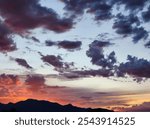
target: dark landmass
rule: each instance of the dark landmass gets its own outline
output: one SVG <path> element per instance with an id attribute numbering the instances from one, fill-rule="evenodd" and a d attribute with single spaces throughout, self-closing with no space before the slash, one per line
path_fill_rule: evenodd
<path id="1" fill-rule="evenodd" d="M 1 104 L 0 102 L 0 112 L 113 112 L 113 111 L 106 109 L 98 108 L 94 109 L 88 108 L 84 108 L 76 107 L 70 104 L 66 105 L 61 105 L 57 103 L 54 103 L 46 101 L 42 101 L 30 99 L 24 101 L 22 101 L 15 103 Z"/>

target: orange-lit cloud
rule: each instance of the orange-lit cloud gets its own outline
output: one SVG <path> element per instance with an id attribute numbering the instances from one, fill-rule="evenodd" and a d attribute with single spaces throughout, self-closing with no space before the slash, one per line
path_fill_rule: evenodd
<path id="1" fill-rule="evenodd" d="M 99 92 L 101 91 L 96 92 L 88 89 L 80 88 L 72 88 L 64 86 L 52 86 L 45 84 L 45 80 L 46 81 L 44 77 L 39 75 L 32 75 L 28 76 L 24 79 L 18 76 L 11 75 L 7 75 L 3 74 L 4 75 L 0 75 L 0 102 L 3 103 L 16 102 L 24 100 L 31 98 L 34 99 L 43 100 L 47 100 L 52 102 L 56 102 L 62 104 L 68 104 L 70 103 L 76 106 L 82 107 L 101 108 L 106 108 L 113 109 L 116 111 L 126 111 L 127 108 L 131 107 L 136 104 L 140 104 L 146 101 L 150 101 L 150 96 L 149 96 L 145 93 L 126 93 L 128 92 L 121 93 L 112 91 L 104 92 Z"/>

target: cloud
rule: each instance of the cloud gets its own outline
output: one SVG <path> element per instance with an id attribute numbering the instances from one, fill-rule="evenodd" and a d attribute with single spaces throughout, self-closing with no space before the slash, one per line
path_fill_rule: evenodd
<path id="1" fill-rule="evenodd" d="M 60 75 L 64 76 L 66 78 L 71 79 L 75 79 L 84 77 L 95 76 L 99 76 L 106 77 L 115 76 L 115 72 L 117 68 L 117 66 L 115 65 L 117 62 L 117 60 L 115 56 L 115 52 L 114 51 L 109 54 L 105 56 L 104 53 L 104 48 L 109 46 L 114 44 L 107 41 L 100 41 L 96 40 L 94 41 L 89 45 L 89 49 L 86 51 L 86 55 L 91 58 L 91 63 L 100 67 L 100 68 L 96 70 L 95 69 L 83 70 L 85 69 L 79 70 L 73 70 L 65 72 L 65 71 L 61 74 Z"/>
<path id="2" fill-rule="evenodd" d="M 133 42 L 135 42 L 135 43 L 142 39 L 144 39 L 144 40 L 148 38 L 149 35 L 147 31 L 142 27 L 138 28 L 135 28 L 133 31 L 133 36 L 134 34 L 133 38 Z"/>
<path id="3" fill-rule="evenodd" d="M 145 22 L 149 22 L 150 20 L 150 5 L 147 10 L 148 11 L 144 11 L 142 14 L 142 16 Z"/>
<path id="4" fill-rule="evenodd" d="M 11 102 L 16 102 L 31 98 L 38 99 L 54 101 L 60 102 L 59 99 L 61 99 L 62 95 L 64 93 L 64 89 L 66 91 L 65 94 L 68 94 L 68 89 L 70 88 L 55 86 L 49 86 L 45 84 L 45 80 L 44 76 L 40 75 L 34 75 L 20 76 L 3 74 L 1 75 L 0 76 L 0 102 L 6 103 Z M 65 100 L 66 98 L 66 97 L 62 99 Z M 71 88 L 70 92 L 72 90 Z"/>
<path id="5" fill-rule="evenodd" d="M 149 112 L 150 110 L 150 102 L 144 102 L 144 103 L 137 105 L 135 105 L 129 108 L 122 108 L 121 110 L 128 112 Z"/>
<path id="6" fill-rule="evenodd" d="M 91 4 L 90 2 L 88 6 L 89 9 L 86 11 L 89 13 L 93 13 L 95 16 L 95 20 L 105 20 L 113 18 L 112 17 L 112 12 L 111 14 L 112 9 L 112 5 L 108 4 L 103 1 L 104 2 L 94 1 L 96 2 Z"/>
<path id="7" fill-rule="evenodd" d="M 40 91 L 44 88 L 45 84 L 45 78 L 43 76 L 39 75 L 28 75 L 26 81 L 25 79 L 25 84 L 30 86 L 27 88 L 33 92 L 38 91 Z"/>
<path id="8" fill-rule="evenodd" d="M 51 41 L 49 40 L 48 40 L 45 42 L 46 46 L 52 46 L 57 45 L 56 42 Z"/>
<path id="9" fill-rule="evenodd" d="M 5 74 L 1 74 L 0 77 L 0 86 L 4 85 L 2 86 L 8 85 L 6 86 L 11 85 L 16 85 L 16 86 L 20 85 L 20 80 L 18 76 L 16 75 Z"/>
<path id="10" fill-rule="evenodd" d="M 11 33 L 12 33 L 10 29 L 9 31 L 9 29 L 5 24 L 0 21 L 0 52 L 8 52 L 13 51 L 17 49 L 16 46 L 16 45 L 11 38 Z"/>
<path id="11" fill-rule="evenodd" d="M 150 48 L 150 41 L 146 43 L 145 46 L 146 48 Z"/>
<path id="12" fill-rule="evenodd" d="M 2 101 L 2 102 L 6 100 L 4 99 L 8 97 L 9 98 L 13 97 L 17 95 L 19 95 L 18 92 L 18 88 L 20 88 L 22 84 L 22 82 L 19 77 L 20 76 L 8 74 L 1 74 L 0 77 L 0 101 Z"/>
<path id="13" fill-rule="evenodd" d="M 4 97 L 9 95 L 9 91 L 6 87 L 5 89 L 5 86 L 0 86 L 0 97 Z"/>
<path id="14" fill-rule="evenodd" d="M 107 2 L 104 0 L 98 1 L 100 0 L 92 0 L 94 1 L 89 0 L 85 1 L 86 0 L 82 1 L 84 0 L 60 0 L 65 3 L 65 10 L 69 11 L 72 15 L 74 17 L 76 17 L 78 15 L 82 15 L 84 12 L 85 9 L 87 13 L 89 13 L 94 14 L 95 18 L 95 20 L 106 20 L 111 18 L 112 16 L 111 12 L 112 8 L 112 3 L 111 5 L 110 1 L 107 1 Z"/>
<path id="15" fill-rule="evenodd" d="M 95 76 L 93 77 L 98 76 L 107 77 L 114 76 L 114 73 L 109 69 L 101 69 L 95 70 L 91 69 L 89 70 L 79 70 L 73 71 L 69 73 L 70 72 L 64 73 L 63 72 L 63 76 L 69 79 L 75 79 L 85 77 Z"/>
<path id="16" fill-rule="evenodd" d="M 147 0 L 113 0 L 114 3 L 120 5 L 120 4 L 125 5 L 125 8 L 133 12 L 133 11 L 137 10 L 138 11 L 143 9 L 147 1 L 148 3 L 148 0 Z"/>
<path id="17" fill-rule="evenodd" d="M 45 55 L 47 56 L 42 56 L 42 58 L 41 59 L 45 62 L 53 66 L 58 68 L 62 68 L 63 66 L 62 58 L 60 56 L 50 55 Z"/>
<path id="18" fill-rule="evenodd" d="M 59 46 L 57 47 L 65 49 L 69 51 L 80 50 L 82 43 L 81 41 L 66 41 L 68 40 L 54 42 L 49 40 L 48 40 L 45 42 L 46 46 Z"/>
<path id="19" fill-rule="evenodd" d="M 18 58 L 15 59 L 15 60 L 18 64 L 19 65 L 20 65 L 28 69 L 32 69 L 32 67 L 28 64 L 26 60 Z"/>
<path id="20" fill-rule="evenodd" d="M 49 65 L 51 65 L 56 69 L 53 69 L 59 72 L 64 72 L 65 70 L 69 70 L 73 65 L 74 67 L 74 63 L 72 62 L 64 62 L 61 56 L 57 55 L 59 56 L 51 55 L 47 55 L 45 56 L 40 53 L 40 54 L 42 57 L 41 56 L 42 61 Z"/>
<path id="21" fill-rule="evenodd" d="M 71 15 L 72 14 L 75 18 L 78 15 L 82 15 L 86 9 L 86 13 L 89 13 L 94 14 L 95 18 L 95 20 L 105 20 L 110 19 L 114 17 L 112 13 L 112 10 L 115 5 L 117 5 L 119 7 L 124 5 L 126 10 L 130 10 L 130 13 L 135 14 L 136 14 L 135 12 L 143 10 L 145 6 L 148 1 L 149 0 L 106 0 L 108 1 L 104 0 L 72 0 L 59 0 L 62 1 L 64 4 L 65 2 L 65 10 L 69 11 Z M 146 16 L 148 14 L 147 12 Z"/>
<path id="22" fill-rule="evenodd" d="M 37 99 L 41 99 L 48 100 L 54 102 L 58 102 L 62 104 L 66 103 L 70 103 L 81 107 L 90 107 L 113 106 L 119 105 L 124 106 L 122 105 L 126 104 L 127 100 L 122 100 L 122 99 L 118 97 L 123 95 L 117 92 L 96 92 L 83 88 L 85 89 L 79 88 L 72 88 L 64 86 L 53 86 L 46 84 L 46 79 L 50 79 L 51 78 L 46 78 L 45 80 L 45 77 L 41 75 L 28 75 L 25 81 L 24 88 L 25 89 L 26 89 L 30 96 L 31 97 Z M 27 94 L 26 98 L 30 97 Z M 106 97 L 108 98 L 106 101 Z"/>
<path id="23" fill-rule="evenodd" d="M 86 55 L 91 58 L 92 65 L 93 64 L 99 66 L 101 66 L 103 68 L 108 68 L 112 69 L 114 65 L 116 62 L 115 52 L 111 52 L 107 57 L 105 57 L 103 48 L 108 46 L 113 45 L 109 42 L 101 41 L 96 40 L 92 42 L 89 46 L 89 50 L 87 50 Z"/>
<path id="24" fill-rule="evenodd" d="M 33 36 L 30 38 L 34 41 L 39 43 L 40 42 L 38 38 L 37 40 L 37 38 Z"/>
<path id="25" fill-rule="evenodd" d="M 99 56 L 95 55 L 95 51 L 93 49 L 92 53 L 94 51 L 94 53 L 92 57 L 92 61 L 99 61 L 101 63 L 100 59 L 105 59 L 106 61 L 104 64 L 99 64 L 97 65 L 102 67 L 101 68 L 96 70 L 95 69 L 83 70 L 85 69 L 79 70 L 75 70 L 67 72 L 60 74 L 61 75 L 69 79 L 76 79 L 86 77 L 96 76 L 107 77 L 107 78 L 112 77 L 127 77 L 127 75 L 128 75 L 133 78 L 133 81 L 135 81 L 139 83 L 142 81 L 146 80 L 146 79 L 150 78 L 150 61 L 147 60 L 142 58 L 140 60 L 139 58 L 128 55 L 127 62 L 118 64 L 119 65 L 115 65 L 116 59 L 115 57 L 114 59 L 114 54 L 111 54 L 106 58 L 95 58 Z M 108 64 L 107 60 L 109 60 L 109 62 Z"/>
<path id="26" fill-rule="evenodd" d="M 113 25 L 113 29 L 116 29 L 116 33 L 126 36 L 130 35 L 131 34 L 132 34 L 134 27 L 132 25 L 134 24 L 139 25 L 139 21 L 138 17 L 133 15 L 134 14 L 131 14 L 127 16 L 125 16 L 120 13 L 118 15 L 117 13 L 116 19 Z"/>
<path id="27" fill-rule="evenodd" d="M 142 39 L 144 39 L 144 40 L 148 38 L 149 34 L 148 33 L 144 28 L 145 27 L 137 27 L 140 25 L 140 21 L 139 21 L 138 17 L 132 14 L 131 14 L 127 16 L 125 16 L 119 13 L 116 17 L 116 19 L 113 25 L 113 29 L 116 29 L 116 33 L 122 35 L 124 36 L 122 37 L 132 36 L 134 44 L 135 43 L 136 43 Z"/>
<path id="28" fill-rule="evenodd" d="M 126 74 L 130 75 L 134 77 L 150 78 L 150 68 L 149 70 L 150 66 L 150 61 L 147 60 L 142 58 L 143 59 L 138 59 L 137 57 L 133 57 L 129 55 L 128 57 L 128 61 L 124 63 L 121 63 L 119 67 L 118 66 L 119 74 L 124 76 Z"/>
<path id="29" fill-rule="evenodd" d="M 51 9 L 49 9 L 40 5 L 39 0 L 18 0 L 14 0 L 16 1 L 12 3 L 12 1 L 10 0 L 0 0 L 0 12 L 1 16 L 5 19 L 4 21 L 14 32 L 21 33 L 26 32 L 29 30 L 34 29 L 38 27 L 42 27 L 53 31 L 58 33 L 67 31 L 72 28 L 73 24 L 72 19 L 66 18 L 60 18 L 58 14 Z"/>
<path id="30" fill-rule="evenodd" d="M 51 80 L 52 79 L 47 76 L 39 75 L 31 75 L 23 76 L 9 75 L 4 74 L 0 75 L 0 102 L 6 103 L 11 102 L 16 102 L 24 100 L 31 98 L 34 99 L 47 100 L 52 102 L 56 102 L 62 104 L 66 104 L 70 103 L 77 106 L 82 107 L 89 107 L 93 108 L 98 107 L 108 107 L 110 108 L 118 106 L 120 107 L 124 107 L 124 109 L 129 110 L 125 108 L 130 106 L 131 97 L 129 100 L 129 97 L 130 93 L 126 92 L 121 93 L 119 92 L 112 91 L 106 92 L 96 91 L 96 92 L 92 90 L 83 88 L 74 88 L 63 86 L 53 86 L 46 84 L 47 80 Z M 144 109 L 139 108 L 141 109 L 140 110 L 148 111 L 149 104 L 144 103 L 142 107 L 144 107 Z M 20 85 L 19 81 L 20 82 L 21 80 L 22 84 Z M 131 93 L 132 95 L 135 93 Z M 135 101 L 134 97 L 133 100 Z M 134 111 L 136 111 L 135 108 Z"/>
<path id="31" fill-rule="evenodd" d="M 58 42 L 58 46 L 65 49 L 70 50 L 76 49 L 80 49 L 82 43 L 80 42 L 82 41 L 67 41 L 66 40 Z"/>

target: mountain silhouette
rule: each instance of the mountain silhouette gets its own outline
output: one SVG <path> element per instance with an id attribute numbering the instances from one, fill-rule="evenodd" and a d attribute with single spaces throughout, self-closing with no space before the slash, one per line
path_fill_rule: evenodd
<path id="1" fill-rule="evenodd" d="M 60 104 L 47 101 L 44 101 L 40 100 L 42 101 L 31 99 L 27 99 L 29 100 L 22 101 L 15 103 L 1 104 L 0 102 L 0 112 L 112 112 L 112 110 L 105 109 L 99 108 L 94 109 L 90 108 L 82 108 L 74 106 L 70 104 L 66 105 L 60 105 Z"/>

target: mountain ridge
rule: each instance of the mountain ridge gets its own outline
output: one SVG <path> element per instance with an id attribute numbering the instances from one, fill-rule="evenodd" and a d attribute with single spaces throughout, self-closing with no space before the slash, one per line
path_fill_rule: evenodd
<path id="1" fill-rule="evenodd" d="M 59 104 L 54 102 L 50 102 L 45 100 L 42 100 L 28 99 L 24 101 L 20 101 L 16 103 L 12 103 L 4 104 L 0 103 L 0 112 L 114 112 L 111 110 L 100 108 L 94 108 L 96 109 L 88 108 L 82 108 L 71 105 L 73 104 L 61 105 Z"/>

